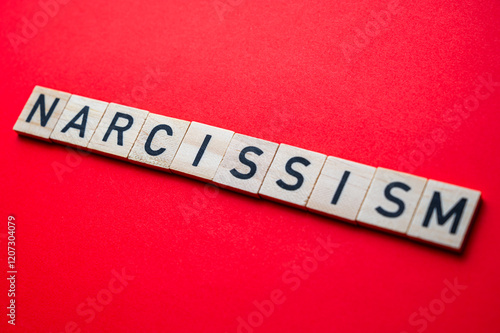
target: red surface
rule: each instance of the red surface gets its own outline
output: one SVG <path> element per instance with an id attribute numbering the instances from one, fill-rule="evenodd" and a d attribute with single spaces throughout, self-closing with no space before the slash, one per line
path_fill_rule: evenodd
<path id="1" fill-rule="evenodd" d="M 368 45 L 353 46 L 356 33 L 374 19 L 369 12 L 387 10 L 387 1 L 340 2 L 221 0 L 233 9 L 219 15 L 212 1 L 69 1 L 45 24 L 15 48 L 8 38 L 22 34 L 24 17 L 32 22 L 42 9 L 36 1 L 4 1 L 0 3 L 1 95 L 1 254 L 2 277 L 6 275 L 6 232 L 8 214 L 17 217 L 17 324 L 14 330 L 6 322 L 7 282 L 0 283 L 1 317 L 0 330 L 62 332 L 73 320 L 83 332 L 238 332 L 238 317 L 246 319 L 257 309 L 254 303 L 270 299 L 273 290 L 281 290 L 280 304 L 260 323 L 254 313 L 254 332 L 500 332 L 500 268 L 496 258 L 500 250 L 499 137 L 500 85 L 495 88 L 471 113 L 452 109 L 473 94 L 481 75 L 499 81 L 499 3 L 495 1 L 424 1 L 400 4 L 401 9 L 377 35 L 369 38 Z M 376 166 L 407 170 L 415 174 L 483 191 L 483 206 L 463 255 L 457 255 L 400 238 L 332 220 L 306 212 L 224 190 L 209 190 L 203 183 L 92 154 L 77 158 L 63 146 L 20 137 L 11 129 L 36 84 L 102 100 L 117 102 L 177 118 L 202 122 L 273 141 L 281 142 Z M 91 319 L 86 299 L 105 295 L 111 281 L 116 292 L 112 271 L 123 271 L 135 278 Z M 309 259 L 319 245 L 317 238 L 330 239 L 339 246 L 302 279 L 289 271 L 296 265 L 315 264 Z M 423 151 L 418 144 L 432 137 L 436 128 L 443 137 Z M 447 287 L 454 280 L 468 287 L 453 298 Z M 418 313 L 419 308 L 432 306 L 437 315 L 425 319 Z M 67 165 L 67 171 L 59 179 L 53 166 Z M 162 72 L 155 80 L 147 79 L 150 70 Z M 345 43 L 357 50 L 345 57 Z M 410 167 L 401 160 L 415 159 Z"/>

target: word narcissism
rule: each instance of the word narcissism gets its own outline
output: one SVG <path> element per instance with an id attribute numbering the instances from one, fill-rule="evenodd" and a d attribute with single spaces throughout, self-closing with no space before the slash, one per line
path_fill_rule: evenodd
<path id="1" fill-rule="evenodd" d="M 384 168 L 377 168 L 284 144 L 279 144 L 236 133 L 232 131 L 199 123 L 175 119 L 143 110 L 87 98 L 37 86 L 36 85 L 13 129 L 20 134 L 96 152 L 154 168 L 181 174 L 250 195 L 277 201 L 351 223 L 379 229 L 456 251 L 461 251 L 480 200 L 481 192 Z"/>

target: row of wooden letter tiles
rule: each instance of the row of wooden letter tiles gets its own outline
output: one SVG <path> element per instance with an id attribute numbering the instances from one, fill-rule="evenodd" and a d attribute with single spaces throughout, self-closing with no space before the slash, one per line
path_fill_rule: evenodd
<path id="1" fill-rule="evenodd" d="M 462 249 L 480 200 L 481 192 L 384 168 L 377 168 L 285 144 L 278 144 L 209 125 L 176 119 L 139 109 L 69 94 L 64 92 L 36 86 L 28 100 L 14 127 L 15 131 L 21 134 L 76 147 L 202 180 L 249 195 L 277 201 L 347 222 L 375 228 L 457 251 Z"/>

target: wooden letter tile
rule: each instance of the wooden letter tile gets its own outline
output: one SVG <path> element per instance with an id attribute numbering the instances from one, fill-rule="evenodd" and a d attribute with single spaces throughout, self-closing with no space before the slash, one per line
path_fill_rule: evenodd
<path id="1" fill-rule="evenodd" d="M 373 167 L 330 156 L 327 159 L 307 204 L 308 209 L 324 215 L 335 217 L 355 224 L 356 217 L 370 184 L 376 169 Z"/>
<path id="2" fill-rule="evenodd" d="M 258 196 L 258 192 L 268 169 L 278 148 L 278 144 L 271 142 L 240 134 L 235 134 L 232 139 L 228 147 L 225 155 L 214 177 L 213 182 L 219 184 L 223 187 L 228 187 L 240 192 L 254 196 Z"/>
<path id="3" fill-rule="evenodd" d="M 191 177 L 204 180 L 212 180 L 223 157 L 234 133 L 233 131 L 228 130 L 196 122 L 192 122 L 178 150 L 170 167 L 172 171 Z"/>
<path id="4" fill-rule="evenodd" d="M 35 87 L 33 91 L 22 111 L 13 129 L 20 134 L 40 138 L 49 141 L 50 136 L 71 95 L 67 93 L 38 86 Z"/>
<path id="5" fill-rule="evenodd" d="M 357 223 L 395 233 L 404 234 L 406 233 L 426 183 L 426 179 L 424 178 L 404 173 L 378 167 L 357 218 Z"/>
<path id="6" fill-rule="evenodd" d="M 284 144 L 280 144 L 277 152 L 260 189 L 259 194 L 263 197 L 299 207 L 304 208 L 326 159 L 326 155 Z"/>
<path id="7" fill-rule="evenodd" d="M 426 186 L 418 207 L 412 221 L 408 232 L 408 236 L 413 238 L 432 243 L 454 250 L 460 251 L 462 248 L 480 199 L 481 192 L 433 180 L 429 180 Z"/>
<path id="8" fill-rule="evenodd" d="M 161 169 L 169 169 L 169 168 L 180 145 L 188 129 L 190 122 L 151 113 L 150 112 L 128 157 L 129 160 Z"/>
<path id="9" fill-rule="evenodd" d="M 86 147 L 97 127 L 109 103 L 80 96 L 76 95 L 72 95 L 62 113 L 50 137 L 52 141 L 68 144 L 73 146 Z"/>
<path id="10" fill-rule="evenodd" d="M 126 159 L 132 147 L 149 112 L 147 111 L 120 105 L 114 103 L 110 103 L 105 112 L 93 136 L 89 143 L 88 148 L 102 154 L 115 156 Z"/>

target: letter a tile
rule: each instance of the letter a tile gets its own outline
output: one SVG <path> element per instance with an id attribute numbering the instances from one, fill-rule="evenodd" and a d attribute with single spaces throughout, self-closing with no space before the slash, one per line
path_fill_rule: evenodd
<path id="1" fill-rule="evenodd" d="M 57 123 L 50 137 L 52 141 L 86 148 L 102 117 L 109 103 L 80 96 L 76 95 L 72 95 Z"/>

